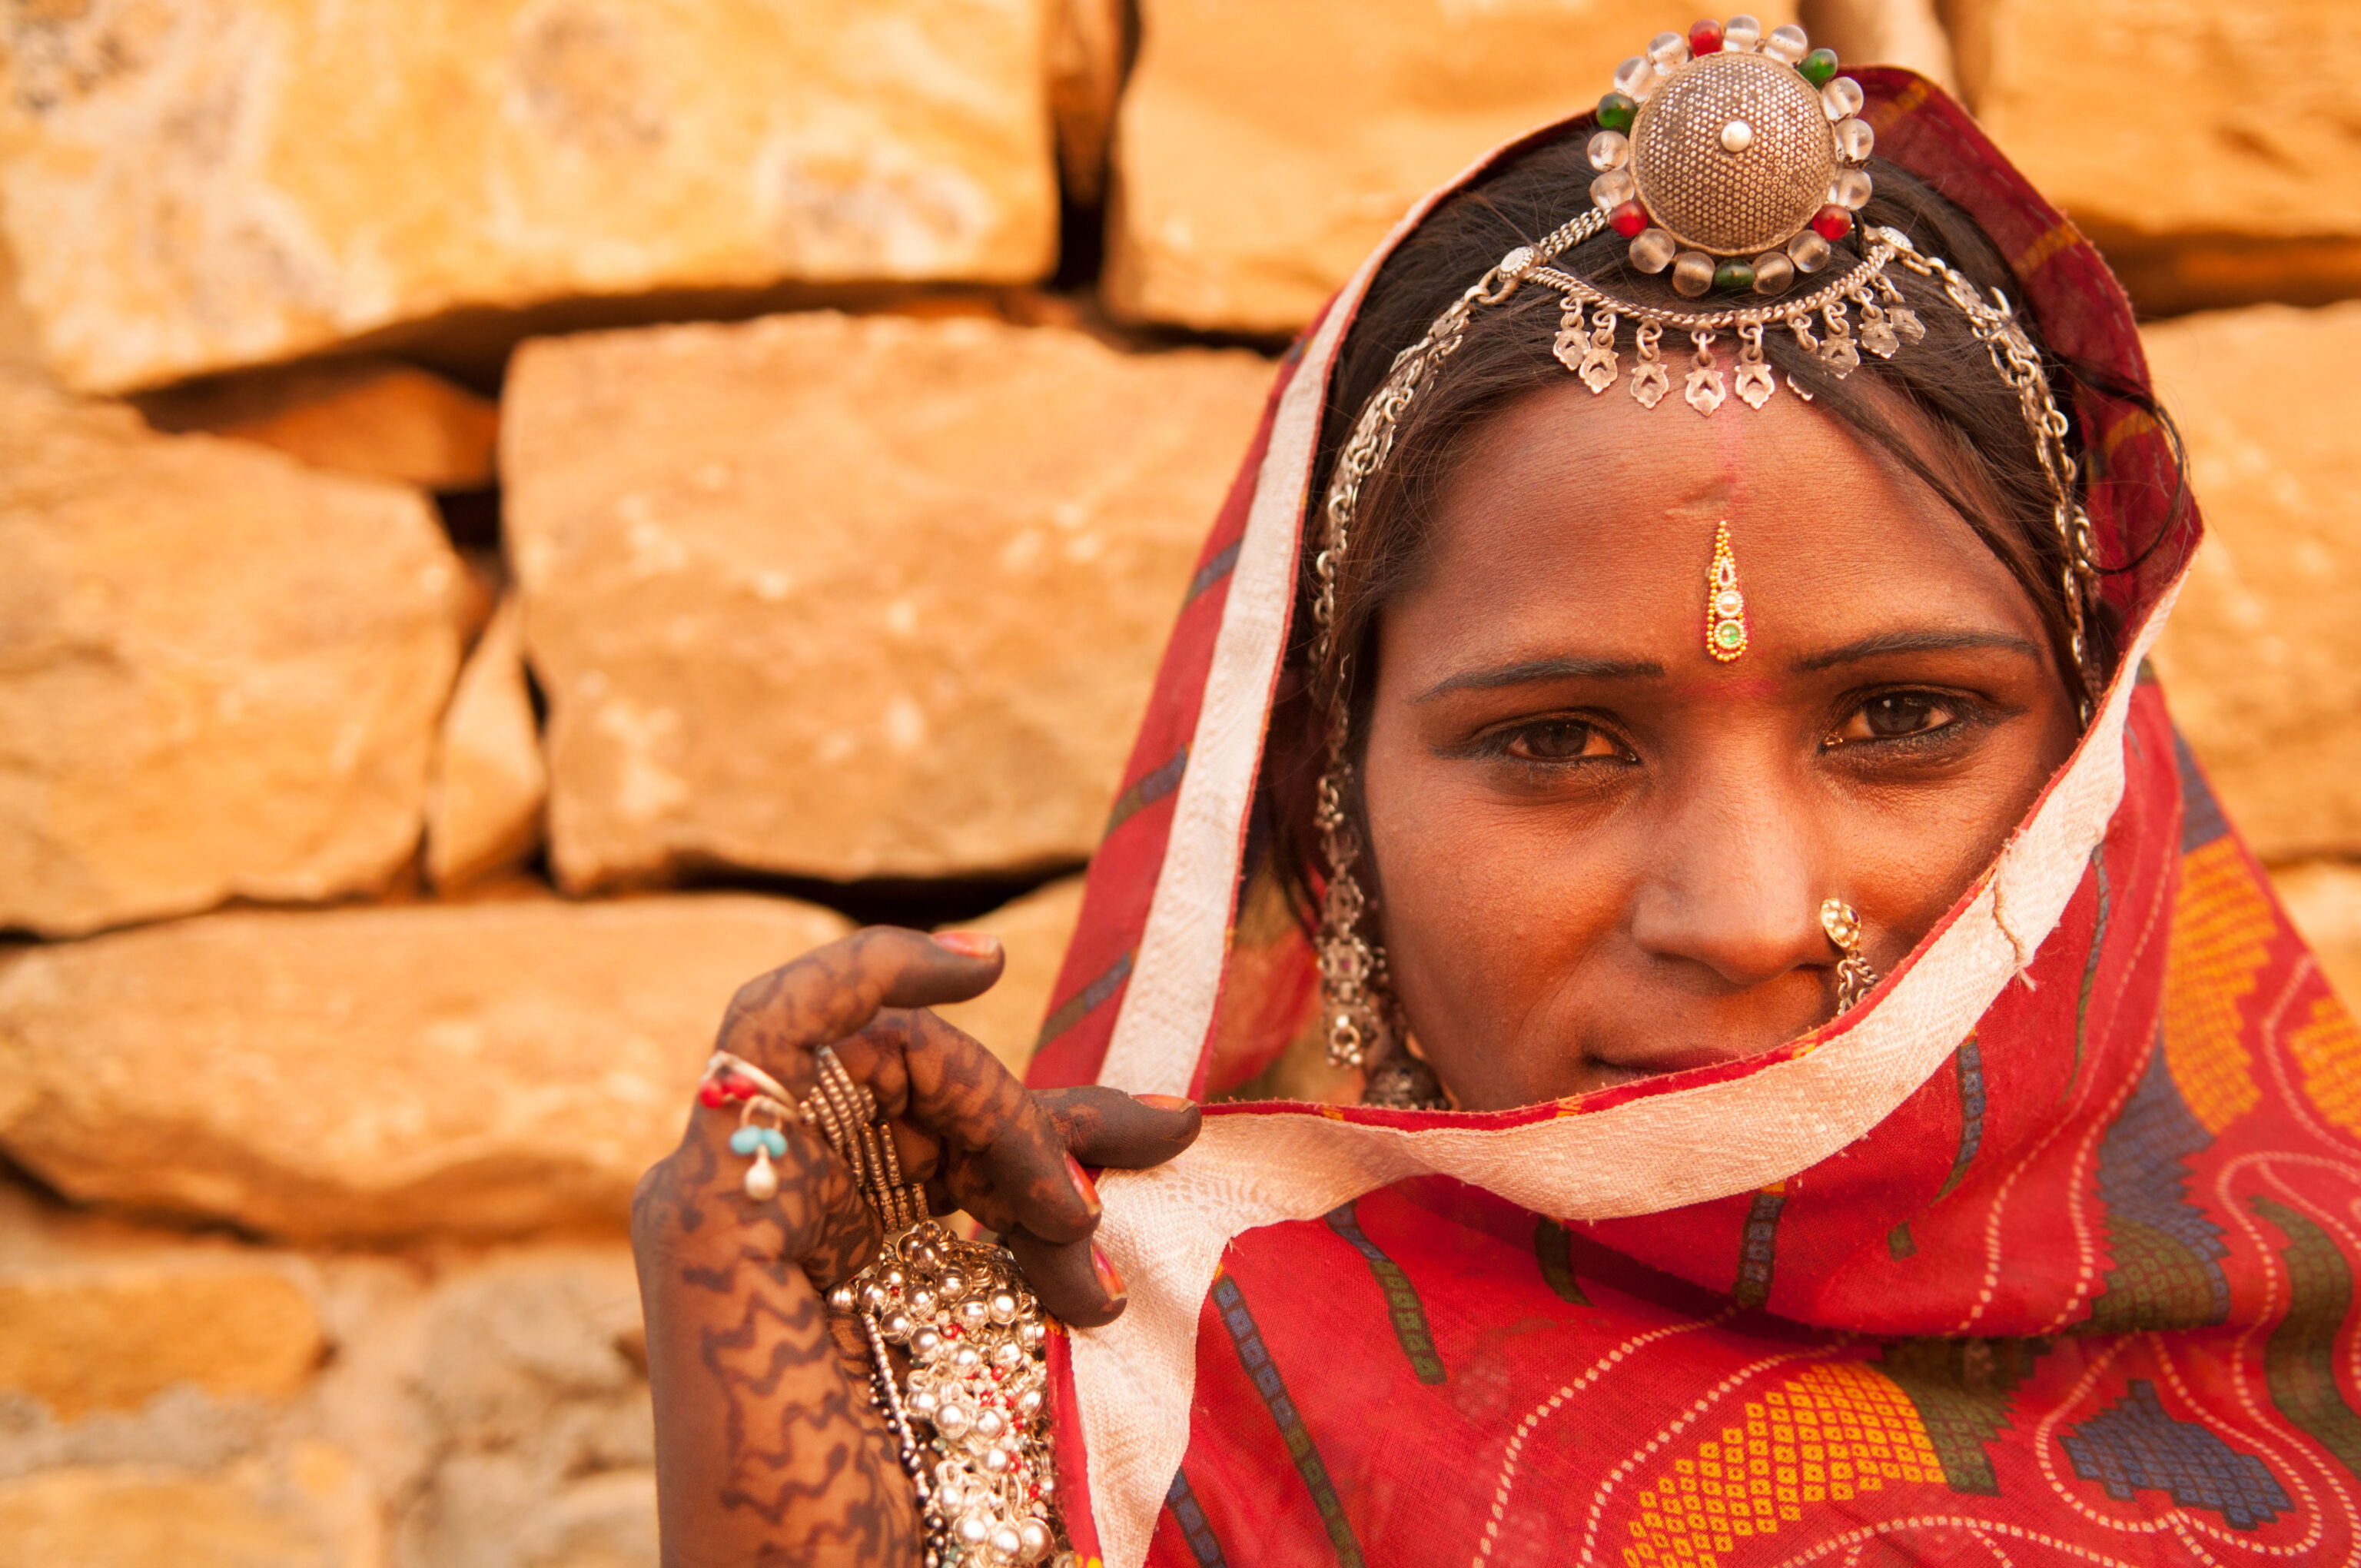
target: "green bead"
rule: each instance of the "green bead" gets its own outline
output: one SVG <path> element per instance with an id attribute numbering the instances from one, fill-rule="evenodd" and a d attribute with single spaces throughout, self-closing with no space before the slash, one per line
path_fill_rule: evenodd
<path id="1" fill-rule="evenodd" d="M 1610 92 L 1598 100 L 1598 119 L 1601 128 L 1628 132 L 1635 118 L 1638 105 L 1633 99 L 1620 93 Z"/>
<path id="2" fill-rule="evenodd" d="M 1721 260 L 1716 268 L 1713 282 L 1716 288 L 1728 291 L 1743 291 L 1752 290 L 1755 280 L 1754 268 L 1748 261 L 1736 258 Z"/>
<path id="3" fill-rule="evenodd" d="M 1726 620 L 1718 624 L 1714 632 L 1716 643 L 1724 648 L 1736 648 L 1744 639 L 1744 630 L 1741 623 L 1734 620 Z"/>
<path id="4" fill-rule="evenodd" d="M 1824 48 L 1810 50 L 1798 64 L 1797 70 L 1816 87 L 1824 87 L 1837 73 L 1839 67 L 1839 57 L 1833 49 Z"/>

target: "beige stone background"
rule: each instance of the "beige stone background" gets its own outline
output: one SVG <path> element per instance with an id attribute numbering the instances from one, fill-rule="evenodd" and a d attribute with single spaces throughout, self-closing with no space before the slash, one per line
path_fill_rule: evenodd
<path id="1" fill-rule="evenodd" d="M 1694 7 L 1662 0 L 0 0 L 0 1567 L 612 1568 L 653 1563 L 650 1431 L 622 1212 L 633 1177 L 675 1135 L 718 1009 L 739 981 L 867 918 L 980 926 L 1009 940 L 1009 980 L 961 1016 L 1012 1064 L 1027 1056 L 1162 638 L 1284 342 L 1411 198 L 1499 137 L 1594 100 L 1618 59 Z M 2158 662 L 2191 740 L 2347 993 L 2361 979 L 2361 30 L 2345 0 L 1819 0 L 1803 18 L 1849 60 L 1908 62 L 1954 83 L 1998 138 L 2109 252 L 2135 296 L 2213 531 Z"/>

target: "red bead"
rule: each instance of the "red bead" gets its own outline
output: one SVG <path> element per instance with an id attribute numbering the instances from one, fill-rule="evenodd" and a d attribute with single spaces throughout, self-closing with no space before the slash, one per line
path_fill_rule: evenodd
<path id="1" fill-rule="evenodd" d="M 758 1092 L 757 1086 L 750 1080 L 733 1076 L 726 1080 L 725 1091 L 730 1098 L 741 1101 L 752 1100 Z"/>
<path id="2" fill-rule="evenodd" d="M 1823 207 L 1811 222 L 1811 228 L 1824 239 L 1832 243 L 1841 239 L 1851 232 L 1853 225 L 1852 213 L 1839 205 L 1830 204 Z"/>
<path id="3" fill-rule="evenodd" d="M 1691 53 L 1695 56 L 1702 56 L 1719 52 L 1722 49 L 1724 34 L 1722 24 L 1717 20 L 1706 19 L 1694 24 L 1687 34 Z"/>
<path id="4" fill-rule="evenodd" d="M 1613 209 L 1609 215 L 1609 225 L 1620 235 L 1628 238 L 1635 237 L 1649 227 L 1651 220 L 1645 209 L 1636 201 L 1630 201 Z"/>
<path id="5" fill-rule="evenodd" d="M 708 1078 L 700 1084 L 697 1094 L 700 1103 L 708 1108 L 719 1108 L 724 1104 L 727 1095 L 719 1080 Z"/>

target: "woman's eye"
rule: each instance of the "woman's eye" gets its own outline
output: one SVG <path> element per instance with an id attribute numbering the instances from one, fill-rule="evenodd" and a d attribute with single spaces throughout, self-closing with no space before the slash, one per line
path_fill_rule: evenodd
<path id="1" fill-rule="evenodd" d="M 1874 697 L 1863 704 L 1831 739 L 1836 744 L 1857 740 L 1896 739 L 1930 732 L 1956 722 L 1960 716 L 1955 705 L 1929 693 L 1892 693 Z"/>
<path id="2" fill-rule="evenodd" d="M 1507 753 L 1519 759 L 1549 762 L 1568 762 L 1590 756 L 1620 756 L 1620 750 L 1597 728 L 1577 720 L 1557 718 L 1521 727 L 1508 737 Z"/>

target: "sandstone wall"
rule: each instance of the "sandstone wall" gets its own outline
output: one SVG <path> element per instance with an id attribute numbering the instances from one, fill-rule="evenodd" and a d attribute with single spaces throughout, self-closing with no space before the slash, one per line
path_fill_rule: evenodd
<path id="1" fill-rule="evenodd" d="M 583 0 L 474 0 L 423 9 L 408 0 L 95 1 L 84 5 L 12 7 L 1 38 L 0 179 L 24 295 L 52 367 L 77 389 L 115 391 L 276 359 L 459 312 L 656 291 L 761 288 L 785 280 L 1032 280 L 1055 265 L 1057 208 L 1045 72 L 1047 1 L 670 0 L 622 7 Z"/>
<path id="2" fill-rule="evenodd" d="M 1082 861 L 1095 842 L 1159 651 L 1208 524 L 1264 400 L 1270 367 L 1245 352 L 1116 353 L 1081 333 L 958 318 L 930 322 L 814 313 L 730 326 L 686 326 L 541 342 L 520 354 L 508 389 L 508 526 L 532 658 L 551 700 L 553 864 L 566 886 L 589 888 L 699 861 L 841 879 L 1021 870 Z"/>
<path id="3" fill-rule="evenodd" d="M 1265 5 L 1254 0 L 1141 0 L 1142 49 L 1120 112 L 1106 290 L 1110 306 L 1129 318 L 1213 330 L 1284 334 L 1303 324 L 1415 199 L 1499 142 L 1597 101 L 1620 61 L 1661 29 L 1686 29 L 1697 13 L 1686 0 L 1508 0 L 1477 5 L 1441 0 L 1369 0 L 1350 6 Z M 1765 29 L 1795 19 L 1791 0 L 1756 6 Z"/>
<path id="4" fill-rule="evenodd" d="M 1353 7 L 1189 0 L 73 0 L 0 8 L 0 1568 L 622 1568 L 656 1562 L 644 1351 L 621 1221 L 634 1177 L 676 1134 L 721 1006 L 739 982 L 871 917 L 1000 935 L 1011 957 L 1001 986 L 945 1014 L 1019 1069 L 1045 1017 L 1082 883 L 1164 633 L 1276 368 L 1271 356 L 1416 195 L 1499 138 L 1595 100 L 1620 58 L 1694 14 L 1644 0 L 1381 0 Z M 2125 0 L 1778 0 L 1842 51 L 1950 73 L 1990 128 L 2105 247 L 2149 317 L 2147 342 L 2213 530 L 2156 663 L 2183 729 L 2341 990 L 2361 994 L 2361 391 L 2340 368 L 2361 353 L 2360 37 L 2329 0 L 2136 6 Z"/>

